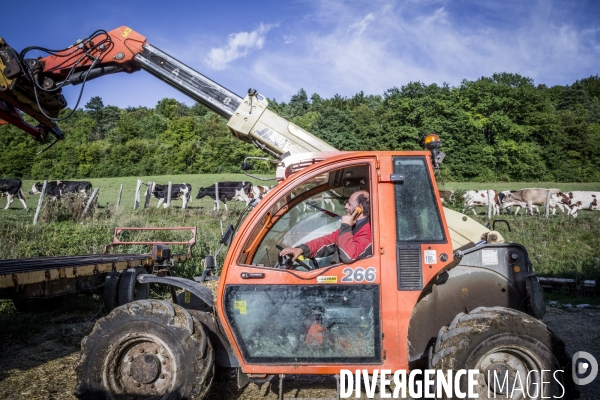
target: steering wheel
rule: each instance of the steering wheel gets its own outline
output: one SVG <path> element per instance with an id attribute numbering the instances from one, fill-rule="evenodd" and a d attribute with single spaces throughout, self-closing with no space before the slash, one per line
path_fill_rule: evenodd
<path id="1" fill-rule="evenodd" d="M 280 266 L 286 269 L 296 269 L 299 267 L 304 267 L 307 271 L 311 271 L 313 269 L 309 265 L 302 261 L 298 259 L 292 261 L 292 255 L 285 256 L 285 260 L 278 253 L 278 262 Z M 285 248 L 277 243 L 276 247 L 280 252 Z"/>

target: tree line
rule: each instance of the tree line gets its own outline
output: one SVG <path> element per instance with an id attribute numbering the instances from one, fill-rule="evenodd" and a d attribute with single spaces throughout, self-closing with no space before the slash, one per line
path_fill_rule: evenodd
<path id="1" fill-rule="evenodd" d="M 391 88 L 381 95 L 366 95 L 362 92 L 348 98 L 337 95 L 327 99 L 315 94 L 309 97 L 302 88 L 287 102 L 270 101 L 270 107 L 276 112 L 341 150 L 421 150 L 424 136 L 437 132 L 443 143 L 442 150 L 448 154 L 441 169 L 444 179 L 452 181 L 547 181 L 570 182 L 600 181 L 600 78 L 596 75 L 565 86 L 534 85 L 532 78 L 510 73 L 499 73 L 472 81 L 464 80 L 458 87 L 412 82 L 399 88 Z M 100 97 L 94 97 L 70 118 L 59 124 L 67 138 L 40 156 L 34 155 L 40 146 L 34 145 L 31 137 L 11 126 L 0 125 L 0 176 L 30 179 L 64 179 L 174 174 L 239 172 L 243 157 L 265 155 L 251 145 L 241 142 L 230 134 L 225 120 L 198 104 L 190 107 L 168 98 L 159 101 L 155 108 L 138 107 L 122 109 L 104 105 Z M 259 166 L 262 172 L 272 172 L 270 165 Z"/>

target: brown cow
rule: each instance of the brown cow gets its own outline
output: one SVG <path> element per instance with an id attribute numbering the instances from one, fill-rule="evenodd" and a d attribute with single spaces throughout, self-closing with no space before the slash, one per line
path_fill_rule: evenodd
<path id="1" fill-rule="evenodd" d="M 517 209 L 515 214 L 518 214 L 519 208 L 523 205 L 533 216 L 533 206 L 545 206 L 548 192 L 549 189 L 553 195 L 560 193 L 559 189 L 528 188 L 527 188 L 512 192 L 503 192 L 502 208 L 507 208 L 516 204 Z M 555 201 L 553 201 L 553 197 L 551 196 L 550 206 L 553 210 L 554 215 L 556 205 L 562 210 L 562 207 Z"/>

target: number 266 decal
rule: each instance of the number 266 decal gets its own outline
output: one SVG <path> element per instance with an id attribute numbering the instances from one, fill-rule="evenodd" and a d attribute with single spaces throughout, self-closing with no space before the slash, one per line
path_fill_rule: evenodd
<path id="1" fill-rule="evenodd" d="M 375 281 L 376 277 L 376 270 L 373 266 L 366 269 L 366 270 L 360 267 L 354 269 L 350 268 L 346 268 L 341 272 L 345 275 L 340 282 L 360 282 L 364 281 L 371 282 Z"/>

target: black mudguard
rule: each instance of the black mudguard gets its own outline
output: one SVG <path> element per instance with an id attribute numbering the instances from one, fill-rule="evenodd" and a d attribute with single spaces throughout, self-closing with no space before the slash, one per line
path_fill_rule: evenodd
<path id="1" fill-rule="evenodd" d="M 204 302 L 209 307 L 214 307 L 213 295 L 211 290 L 197 282 L 185 278 L 169 276 L 160 277 L 148 274 L 143 274 L 138 276 L 138 282 L 143 283 L 156 283 L 174 286 L 181 288 L 193 294 Z"/>

